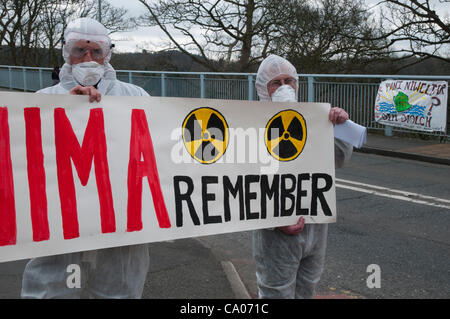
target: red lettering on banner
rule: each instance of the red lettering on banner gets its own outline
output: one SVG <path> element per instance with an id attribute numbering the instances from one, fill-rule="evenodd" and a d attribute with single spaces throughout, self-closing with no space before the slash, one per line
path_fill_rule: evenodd
<path id="1" fill-rule="evenodd" d="M 30 196 L 30 205 L 33 234 L 33 241 L 49 240 L 49 228 L 47 212 L 46 182 L 45 177 L 44 159 L 42 147 L 41 124 L 40 109 L 36 107 L 24 109 L 24 115 L 26 132 L 27 165 L 28 181 Z"/>
<path id="2" fill-rule="evenodd" d="M 146 175 L 151 192 L 157 218 L 160 228 L 171 228 L 170 221 L 163 197 L 159 179 L 154 151 L 146 116 L 144 110 L 133 109 L 131 119 L 130 157 L 128 168 L 128 193 L 127 222 L 127 232 L 142 230 L 142 180 Z M 141 159 L 142 155 L 143 161 Z"/>
<path id="3" fill-rule="evenodd" d="M 0 246 L 11 245 L 15 245 L 17 236 L 14 189 L 11 155 L 10 150 L 10 140 L 8 118 L 8 111 L 6 107 L 0 107 Z"/>
<path id="4" fill-rule="evenodd" d="M 93 160 L 94 162 L 96 179 L 100 205 L 100 212 L 102 232 L 105 233 L 115 232 L 115 216 L 109 174 L 109 169 L 106 155 L 107 149 L 104 125 L 103 112 L 101 108 L 91 109 L 90 114 L 81 148 L 63 108 L 56 108 L 54 112 L 55 128 L 55 139 L 57 170 L 63 225 L 64 239 L 79 238 L 79 231 L 76 202 L 76 196 L 71 164 L 71 157 L 77 172 L 81 183 L 84 187 L 88 181 Z"/>

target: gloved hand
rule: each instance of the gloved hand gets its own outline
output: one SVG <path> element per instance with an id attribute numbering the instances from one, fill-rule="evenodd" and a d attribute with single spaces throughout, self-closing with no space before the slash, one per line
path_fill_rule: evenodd
<path id="1" fill-rule="evenodd" d="M 305 224 L 305 221 L 303 217 L 300 217 L 297 223 L 298 224 L 293 225 L 278 227 L 279 230 L 288 235 L 296 235 L 300 233 L 303 229 Z"/>

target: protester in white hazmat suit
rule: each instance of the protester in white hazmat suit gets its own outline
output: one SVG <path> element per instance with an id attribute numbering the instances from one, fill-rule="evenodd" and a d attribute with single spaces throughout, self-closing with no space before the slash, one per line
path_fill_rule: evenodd
<path id="1" fill-rule="evenodd" d="M 24 271 L 21 294 L 22 298 L 78 298 L 82 297 L 97 298 L 141 298 L 149 264 L 148 246 L 144 244 L 51 256 L 35 258 L 29 261 Z M 63 55 L 65 62 L 60 73 L 60 83 L 54 86 L 43 89 L 36 93 L 55 94 L 76 94 L 89 95 L 91 102 L 100 101 L 102 95 L 129 96 L 149 96 L 146 92 L 140 87 L 117 80 L 115 71 L 109 63 L 112 45 L 107 29 L 97 21 L 87 18 L 80 18 L 68 24 L 64 34 Z M 76 281 L 68 277 L 80 269 L 81 288 L 76 286 Z M 67 283 L 72 281 L 72 286 Z"/>
<path id="2" fill-rule="evenodd" d="M 256 265 L 256 273 L 259 298 L 313 298 L 315 294 L 315 289 L 320 279 L 324 266 L 328 226 L 327 224 L 306 224 L 301 216 L 297 224 L 273 229 L 261 229 L 253 232 L 253 254 Z M 269 55 L 261 64 L 258 70 L 255 84 L 260 101 L 287 102 L 298 102 L 298 79 L 296 69 L 290 62 L 276 55 Z M 336 167 L 342 167 L 345 161 L 349 159 L 352 153 L 353 146 L 335 138 L 335 159 Z M 344 122 L 349 118 L 347 113 L 342 108 L 332 107 L 328 117 L 333 124 L 339 124 Z"/>

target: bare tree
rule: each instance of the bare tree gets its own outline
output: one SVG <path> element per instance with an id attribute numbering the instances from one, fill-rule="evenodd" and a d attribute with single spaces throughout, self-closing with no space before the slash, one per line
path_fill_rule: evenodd
<path id="1" fill-rule="evenodd" d="M 79 17 L 88 17 L 97 18 L 98 0 L 26 0 L 0 0 L 0 46 L 7 45 L 12 64 L 31 65 L 42 65 L 43 61 L 48 59 L 49 54 L 51 63 L 56 65 L 58 52 L 61 47 L 65 28 L 69 21 Z M 127 15 L 127 10 L 123 8 L 116 8 L 106 1 L 102 1 L 102 22 L 109 29 L 111 33 L 131 29 L 133 25 L 132 21 Z M 43 48 L 50 50 L 44 54 Z"/>
<path id="2" fill-rule="evenodd" d="M 39 12 L 42 7 L 42 1 L 34 0 L 30 1 L 10 0 L 2 0 L 0 3 L 1 7 L 0 22 L 0 26 L 2 30 L 0 33 L 0 45 L 6 44 L 8 47 L 14 64 L 19 62 L 23 64 L 29 56 L 33 42 L 35 43 L 34 35 L 39 24 L 38 17 Z"/>
<path id="3" fill-rule="evenodd" d="M 449 14 L 450 0 L 385 0 L 378 3 L 380 8 L 383 33 L 380 37 L 373 39 L 379 39 L 383 38 L 388 39 L 387 45 L 396 56 L 396 60 L 410 60 L 413 62 L 402 64 L 402 68 L 421 62 L 432 57 L 450 63 L 450 19 Z M 435 7 L 438 5 L 442 7 Z"/>
<path id="4" fill-rule="evenodd" d="M 279 36 L 274 42 L 277 52 L 287 57 L 298 66 L 302 73 L 350 72 L 353 66 L 359 65 L 365 61 L 373 61 L 384 57 L 387 53 L 383 39 L 372 40 L 368 38 L 378 36 L 379 31 L 372 22 L 371 14 L 367 10 L 362 2 L 357 0 L 333 0 L 301 1 L 290 0 L 286 2 L 283 15 L 288 23 L 279 24 Z"/>
<path id="5" fill-rule="evenodd" d="M 378 45 L 383 40 L 368 40 L 368 38 L 378 36 L 376 29 L 369 21 L 370 15 L 365 9 L 361 1 L 353 0 L 289 0 L 285 1 L 267 0 L 161 0 L 156 2 L 149 0 L 138 0 L 146 6 L 148 12 L 139 18 L 141 25 L 158 26 L 167 36 L 173 46 L 215 72 L 218 68 L 214 61 L 223 61 L 227 64 L 234 61 L 238 71 L 245 72 L 252 70 L 260 60 L 269 54 L 274 53 L 306 63 L 310 70 L 323 71 L 323 61 L 347 60 L 378 57 L 384 44 Z M 181 41 L 177 34 L 183 35 Z"/>
<path id="6" fill-rule="evenodd" d="M 127 16 L 128 10 L 123 7 L 115 7 L 108 2 L 104 0 L 102 0 L 101 7 L 101 23 L 112 33 L 121 31 L 125 31 L 131 29 L 135 27 L 133 20 Z M 89 17 L 93 19 L 98 19 L 98 0 L 93 0 L 83 1 L 77 0 L 77 11 L 74 13 L 72 18 L 81 17 Z"/>
<path id="7" fill-rule="evenodd" d="M 139 24 L 149 26 L 158 26 L 167 36 L 173 46 L 182 52 L 189 55 L 198 63 L 214 71 L 219 71 L 215 61 L 221 61 L 228 65 L 234 61 L 238 71 L 246 72 L 250 70 L 254 64 L 268 53 L 271 34 L 276 32 L 276 26 L 268 13 L 270 9 L 267 5 L 270 1 L 262 0 L 162 0 L 155 3 L 149 0 L 139 0 L 147 9 L 147 13 L 139 17 Z M 178 39 L 177 34 L 183 35 L 183 39 Z"/>
<path id="8" fill-rule="evenodd" d="M 19 1 L 4 0 L 0 0 L 0 45 L 3 46 L 4 45 L 10 47 L 15 46 L 15 42 L 17 37 L 17 33 L 19 28 L 19 23 L 17 23 L 18 17 L 22 16 L 23 4 Z"/>
<path id="9" fill-rule="evenodd" d="M 51 63 L 54 65 L 58 65 L 58 48 L 61 44 L 63 39 L 63 32 L 70 18 L 77 13 L 79 1 L 73 0 L 66 1 L 56 0 L 49 0 L 41 12 L 40 18 L 42 23 L 41 28 L 42 32 L 45 36 L 40 36 L 39 47 L 43 47 L 48 48 L 51 59 Z"/>

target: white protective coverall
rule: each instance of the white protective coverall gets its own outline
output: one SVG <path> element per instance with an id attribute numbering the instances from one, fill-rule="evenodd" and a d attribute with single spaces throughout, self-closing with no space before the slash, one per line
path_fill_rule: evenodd
<path id="1" fill-rule="evenodd" d="M 119 247 L 44 257 L 31 259 L 24 270 L 21 294 L 22 298 L 78 298 L 82 297 L 97 298 L 141 298 L 149 266 L 149 259 L 148 246 L 144 244 Z M 105 73 L 96 87 L 102 95 L 125 96 L 149 96 L 147 92 L 140 87 L 117 80 L 115 71 L 109 63 L 111 52 L 104 60 Z M 95 42 L 100 40 L 110 42 L 107 29 L 97 21 L 87 18 L 82 18 L 74 21 L 68 25 L 64 35 L 65 41 L 69 39 L 82 39 Z M 79 84 L 74 80 L 67 50 L 63 46 L 63 55 L 66 63 L 62 67 L 60 75 L 61 82 L 54 86 L 43 89 L 37 92 L 47 94 L 69 94 L 70 90 Z M 77 265 L 81 271 L 81 288 L 69 288 L 67 284 L 68 277 L 76 270 L 69 265 Z"/>
<path id="2" fill-rule="evenodd" d="M 262 229 L 253 231 L 253 255 L 256 265 L 256 273 L 259 298 L 276 298 L 280 299 L 295 298 L 313 298 L 315 294 L 315 289 L 319 281 L 324 268 L 328 227 L 328 224 L 305 224 L 303 230 L 297 235 L 288 235 L 277 229 Z M 296 102 L 298 95 L 298 78 L 296 69 L 290 62 L 276 55 L 269 55 L 261 64 L 258 70 L 255 84 L 260 100 L 265 101 L 271 101 L 267 87 L 268 82 L 280 75 L 290 75 L 296 80 Z M 352 153 L 353 146 L 335 138 L 335 167 L 342 167 L 345 161 L 349 159 Z"/>

